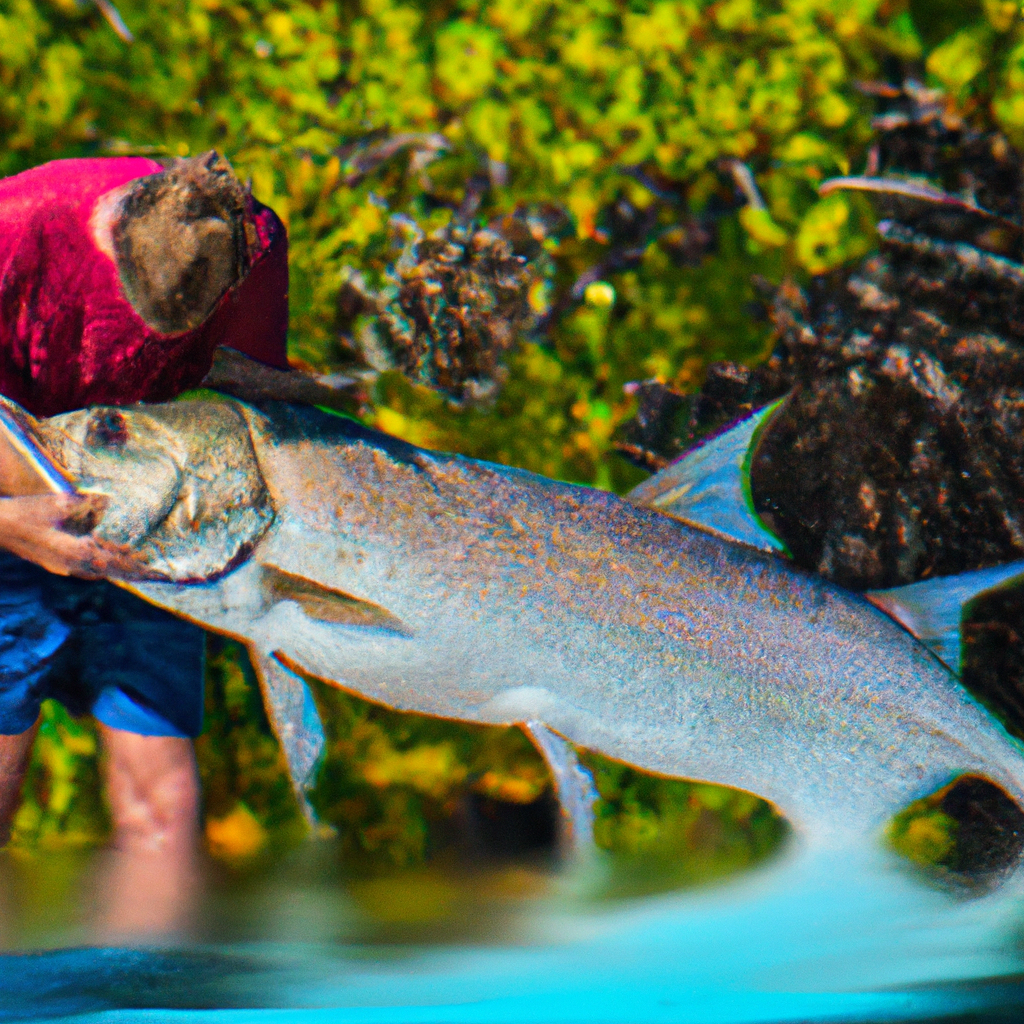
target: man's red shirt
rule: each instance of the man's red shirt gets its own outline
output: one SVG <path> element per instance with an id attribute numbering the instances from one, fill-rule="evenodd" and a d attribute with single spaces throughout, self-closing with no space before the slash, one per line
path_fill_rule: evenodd
<path id="1" fill-rule="evenodd" d="M 89 405 L 167 400 L 200 382 L 211 366 L 214 349 L 225 344 L 267 364 L 286 369 L 287 296 L 288 282 L 286 230 L 273 211 L 253 200 L 253 213 L 259 244 L 249 275 L 224 295 L 203 325 L 182 334 L 167 336 L 150 329 L 125 298 L 114 261 L 98 247 L 89 222 L 102 195 L 132 180 L 162 171 L 161 165 L 145 157 L 58 160 L 0 181 L 0 392 L 37 415 L 52 415 Z"/>

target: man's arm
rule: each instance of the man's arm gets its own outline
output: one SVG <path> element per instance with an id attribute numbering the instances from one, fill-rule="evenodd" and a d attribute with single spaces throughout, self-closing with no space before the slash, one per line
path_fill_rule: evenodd
<path id="1" fill-rule="evenodd" d="M 349 413 L 358 403 L 363 382 L 356 378 L 333 378 L 328 384 L 322 377 L 297 369 L 286 371 L 269 366 L 231 348 L 221 348 L 215 351 L 212 367 L 200 386 L 224 392 L 247 402 L 280 401 L 298 404 L 314 405 Z"/>

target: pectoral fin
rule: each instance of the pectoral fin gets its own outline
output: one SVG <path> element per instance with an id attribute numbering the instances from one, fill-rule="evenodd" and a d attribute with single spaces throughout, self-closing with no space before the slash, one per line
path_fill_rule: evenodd
<path id="1" fill-rule="evenodd" d="M 266 603 L 289 600 L 298 604 L 309 618 L 335 624 L 365 627 L 408 636 L 412 636 L 412 630 L 396 616 L 381 606 L 293 573 L 283 570 L 272 564 L 263 563 L 261 567 L 261 583 Z"/>
<path id="2" fill-rule="evenodd" d="M 294 790 L 310 823 L 315 825 L 317 818 L 307 799 L 306 791 L 313 781 L 314 772 L 325 746 L 325 737 L 318 711 L 308 686 L 302 678 L 287 668 L 273 655 L 250 648 L 250 656 L 262 691 L 269 720 L 284 751 Z"/>
<path id="3" fill-rule="evenodd" d="M 785 545 L 763 525 L 753 506 L 749 480 L 751 457 L 763 428 L 786 399 L 782 399 L 760 410 L 725 433 L 714 438 L 688 453 L 637 487 L 626 496 L 632 502 L 659 510 L 726 539 L 771 552 L 785 552 Z"/>
<path id="4" fill-rule="evenodd" d="M 902 625 L 923 643 L 953 672 L 959 674 L 961 655 L 961 621 L 965 606 L 983 593 L 1017 581 L 1024 581 L 1024 560 L 996 567 L 927 580 L 897 588 L 867 592 L 864 597 Z"/>

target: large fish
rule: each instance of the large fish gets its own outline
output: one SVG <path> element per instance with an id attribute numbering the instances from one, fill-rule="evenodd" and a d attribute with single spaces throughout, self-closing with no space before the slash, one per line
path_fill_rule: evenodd
<path id="1" fill-rule="evenodd" d="M 5 408 L 29 455 L 80 490 L 106 493 L 111 504 L 97 531 L 166 579 L 125 584 L 149 601 L 248 645 L 296 779 L 306 779 L 322 742 L 315 708 L 299 672 L 387 705 L 470 722 L 526 725 L 562 772 L 557 736 L 655 773 L 735 786 L 769 799 L 807 841 L 825 844 L 878 834 L 892 814 L 963 772 L 983 775 L 1024 805 L 1024 759 L 1014 740 L 960 685 L 953 671 L 907 629 L 915 629 L 950 663 L 963 600 L 1023 572 L 1016 566 L 865 599 L 803 572 L 762 548 L 779 547 L 743 505 L 740 469 L 764 412 L 648 481 L 629 500 L 497 465 L 426 451 L 313 408 L 265 401 L 258 406 L 227 398 L 118 409 L 96 408 L 36 421 L 9 403 Z"/>

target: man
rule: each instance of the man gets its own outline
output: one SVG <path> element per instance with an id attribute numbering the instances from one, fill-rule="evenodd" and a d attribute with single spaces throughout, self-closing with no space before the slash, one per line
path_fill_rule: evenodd
<path id="1" fill-rule="evenodd" d="M 52 415 L 89 405 L 167 400 L 205 377 L 217 346 L 226 345 L 275 368 L 287 369 L 287 238 L 275 213 L 253 200 L 223 159 L 212 153 L 165 167 L 145 158 L 60 160 L 0 181 L 0 392 L 38 415 Z M 37 725 L 41 700 L 54 696 L 76 713 L 91 712 L 99 722 L 116 863 L 110 872 L 105 914 L 112 930 L 133 932 L 174 927 L 197 847 L 199 792 L 192 738 L 201 731 L 203 634 L 197 627 L 170 617 L 98 578 L 136 572 L 128 556 L 88 533 L 104 510 L 96 497 L 13 494 L 0 478 L 0 732 L 0 844 L 7 839 Z"/>

